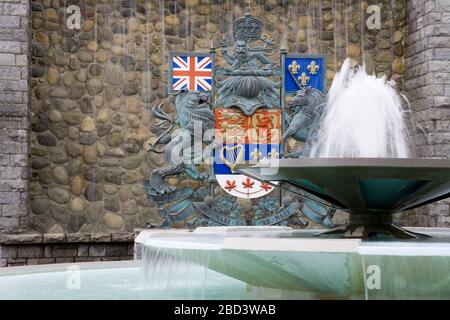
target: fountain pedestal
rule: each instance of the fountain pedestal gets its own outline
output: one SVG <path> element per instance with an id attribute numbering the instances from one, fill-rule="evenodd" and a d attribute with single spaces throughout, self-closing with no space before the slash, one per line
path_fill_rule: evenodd
<path id="1" fill-rule="evenodd" d="M 335 236 L 337 235 L 343 238 L 354 238 L 367 239 L 379 236 L 385 236 L 398 239 L 427 238 L 431 236 L 404 229 L 394 225 L 392 214 L 376 215 L 361 215 L 351 214 L 349 217 L 349 223 L 318 234 L 317 236 L 322 237 Z"/>
<path id="2" fill-rule="evenodd" d="M 284 182 L 293 185 L 322 200 L 335 208 L 348 212 L 351 218 L 348 225 L 339 227 L 321 235 L 338 235 L 351 238 L 369 238 L 383 235 L 401 239 L 420 238 L 422 235 L 402 229 L 393 225 L 392 220 L 392 214 L 415 208 L 450 197 L 450 160 L 409 159 L 357 158 L 342 159 L 322 158 L 301 158 L 299 159 L 283 159 L 269 162 L 251 167 L 239 169 L 241 173 L 267 183 L 274 181 Z"/>

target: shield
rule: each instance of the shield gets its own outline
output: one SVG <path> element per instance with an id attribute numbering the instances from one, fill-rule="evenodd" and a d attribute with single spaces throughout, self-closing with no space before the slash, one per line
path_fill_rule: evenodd
<path id="1" fill-rule="evenodd" d="M 229 109 L 215 108 L 216 124 L 216 138 L 222 141 L 222 147 L 215 152 L 214 167 L 214 172 L 218 183 L 224 191 L 236 197 L 249 199 L 262 197 L 273 191 L 273 186 L 258 181 L 243 175 L 238 174 L 237 170 L 237 166 L 244 163 L 249 164 L 256 163 L 265 158 L 270 159 L 279 158 L 280 153 L 281 131 L 281 109 L 265 110 L 259 110 L 249 116 L 245 115 L 241 110 L 233 108 Z"/>

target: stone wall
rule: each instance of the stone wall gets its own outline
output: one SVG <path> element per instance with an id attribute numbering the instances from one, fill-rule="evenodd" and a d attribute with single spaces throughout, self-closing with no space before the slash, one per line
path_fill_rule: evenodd
<path id="1" fill-rule="evenodd" d="M 426 138 L 419 145 L 421 156 L 433 158 L 450 158 L 450 0 L 431 0 L 426 1 L 410 0 L 407 4 L 407 19 L 408 35 L 406 39 L 406 54 L 405 91 L 411 102 L 415 118 L 425 133 Z M 407 215 L 401 223 L 413 226 L 450 227 L 450 202 L 449 200 L 423 208 Z"/>
<path id="2" fill-rule="evenodd" d="M 144 142 L 157 136 L 149 110 L 155 104 L 166 103 L 166 111 L 173 111 L 173 100 L 167 94 L 167 55 L 169 51 L 208 51 L 212 40 L 218 45 L 223 34 L 231 39 L 232 21 L 243 14 L 244 1 L 198 0 L 169 1 L 117 0 L 46 0 L 29 2 L 25 0 L 0 0 L 0 192 L 0 232 L 38 231 L 46 233 L 131 231 L 147 222 L 158 223 L 161 219 L 154 204 L 149 202 L 142 187 L 142 181 L 151 171 L 164 163 L 161 156 L 144 152 Z M 264 32 L 279 44 L 286 37 L 289 53 L 326 53 L 328 65 L 327 79 L 329 85 L 346 55 L 365 61 L 369 70 L 395 79 L 410 98 L 414 114 L 427 138 L 419 146 L 421 156 L 442 158 L 450 156 L 450 3 L 445 0 L 405 1 L 354 0 L 340 1 L 260 1 L 252 1 L 251 13 L 265 22 Z M 403 225 L 448 226 L 450 222 L 449 202 L 444 202 L 398 217 Z M 381 5 L 382 30 L 361 29 L 368 15 L 363 13 L 370 4 Z M 81 30 L 71 30 L 66 27 L 68 3 L 79 5 L 82 13 Z M 198 182 L 172 177 L 168 183 L 199 187 Z M 272 60 L 279 61 L 279 55 L 275 52 Z"/>
<path id="3" fill-rule="evenodd" d="M 0 5 L 0 142 L 0 232 L 19 232 L 27 227 L 28 206 L 29 202 L 28 189 L 28 162 L 29 140 L 29 45 L 29 0 L 1 0 Z"/>
<path id="4" fill-rule="evenodd" d="M 146 222 L 157 223 L 161 221 L 156 206 L 148 201 L 141 183 L 152 170 L 164 164 L 162 156 L 144 151 L 144 142 L 157 136 L 150 113 L 151 106 L 161 103 L 166 103 L 166 111 L 174 112 L 171 99 L 167 94 L 167 51 L 195 51 L 208 52 L 212 40 L 218 45 L 223 34 L 231 39 L 232 21 L 244 14 L 245 1 L 199 0 L 175 1 L 107 0 L 45 0 L 32 2 L 32 70 L 31 201 L 30 228 L 42 232 L 68 232 L 131 231 L 136 227 L 142 227 Z M 370 1 L 253 1 L 251 12 L 265 22 L 264 33 L 280 44 L 285 35 L 289 53 L 323 53 L 327 55 L 329 84 L 347 55 L 360 60 L 364 57 L 371 71 L 388 75 L 402 82 L 403 65 L 405 15 L 404 1 L 372 1 L 382 8 L 381 30 L 363 30 L 367 17 L 364 13 Z M 82 13 L 81 30 L 67 29 L 65 6 L 70 3 L 79 5 Z M 168 183 L 175 185 L 188 185 L 196 189 L 201 185 L 194 181 L 172 177 Z M 276 62 L 280 59 L 278 51 L 272 57 Z M 251 209 L 251 203 L 244 206 Z"/>
<path id="5" fill-rule="evenodd" d="M 134 258 L 134 233 L 92 234 L 76 233 L 78 234 L 6 234 L 0 235 L 0 267 L 61 263 L 86 262 L 107 261 L 130 260 Z"/>

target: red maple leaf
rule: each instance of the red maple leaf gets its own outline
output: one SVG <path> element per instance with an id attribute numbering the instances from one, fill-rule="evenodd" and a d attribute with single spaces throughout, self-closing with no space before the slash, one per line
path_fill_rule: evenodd
<path id="1" fill-rule="evenodd" d="M 232 190 L 236 188 L 236 184 L 234 180 L 227 180 L 226 182 L 227 186 L 226 184 L 225 189 L 226 189 L 231 192 Z"/>
<path id="2" fill-rule="evenodd" d="M 246 180 L 242 182 L 243 187 L 246 188 L 250 189 L 253 188 L 254 182 L 255 181 L 253 181 L 249 178 L 246 179 Z"/>
<path id="3" fill-rule="evenodd" d="M 263 183 L 261 183 L 261 188 L 265 190 L 266 191 L 271 190 L 272 188 L 269 184 Z"/>

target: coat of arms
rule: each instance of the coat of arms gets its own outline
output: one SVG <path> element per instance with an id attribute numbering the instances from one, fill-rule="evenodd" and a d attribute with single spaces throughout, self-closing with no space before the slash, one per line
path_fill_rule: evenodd
<path id="1" fill-rule="evenodd" d="M 278 64 L 274 57 L 276 50 L 274 41 L 263 34 L 263 22 L 252 16 L 248 11 L 233 23 L 233 42 L 223 38 L 220 47 L 220 56 L 216 57 L 216 49 L 212 47 L 210 53 L 186 53 L 174 52 L 169 54 L 169 92 L 176 95 L 175 106 L 178 118 L 174 119 L 159 107 L 154 108 L 153 113 L 163 133 L 149 148 L 149 152 L 165 152 L 167 163 L 164 167 L 153 171 L 145 185 L 149 198 L 158 205 L 165 220 L 162 226 L 170 226 L 175 222 L 184 221 L 192 226 L 206 225 L 307 225 L 305 218 L 329 227 L 333 226 L 331 219 L 335 210 L 319 206 L 301 196 L 297 198 L 285 187 L 276 183 L 265 184 L 238 173 L 238 165 L 244 163 L 256 163 L 265 159 L 275 159 L 285 156 L 305 156 L 317 132 L 323 109 L 326 65 L 324 57 L 316 55 L 287 55 L 285 50 L 281 50 L 281 58 Z M 195 162 L 181 163 L 174 162 L 170 157 L 180 146 L 185 147 L 181 157 L 192 160 L 197 158 L 196 145 L 213 144 L 212 163 L 208 172 L 200 171 Z M 194 190 L 188 187 L 167 186 L 165 178 L 172 175 L 185 176 L 202 183 L 203 187 Z M 207 132 L 213 128 L 214 136 L 203 136 L 195 141 L 195 121 L 201 121 L 201 132 Z M 185 129 L 184 133 L 169 140 L 168 135 L 176 122 Z M 292 140 L 302 144 L 295 150 L 287 150 L 286 142 Z M 250 201 L 251 207 L 243 207 L 238 198 Z M 293 94 L 287 106 L 286 97 Z"/>

